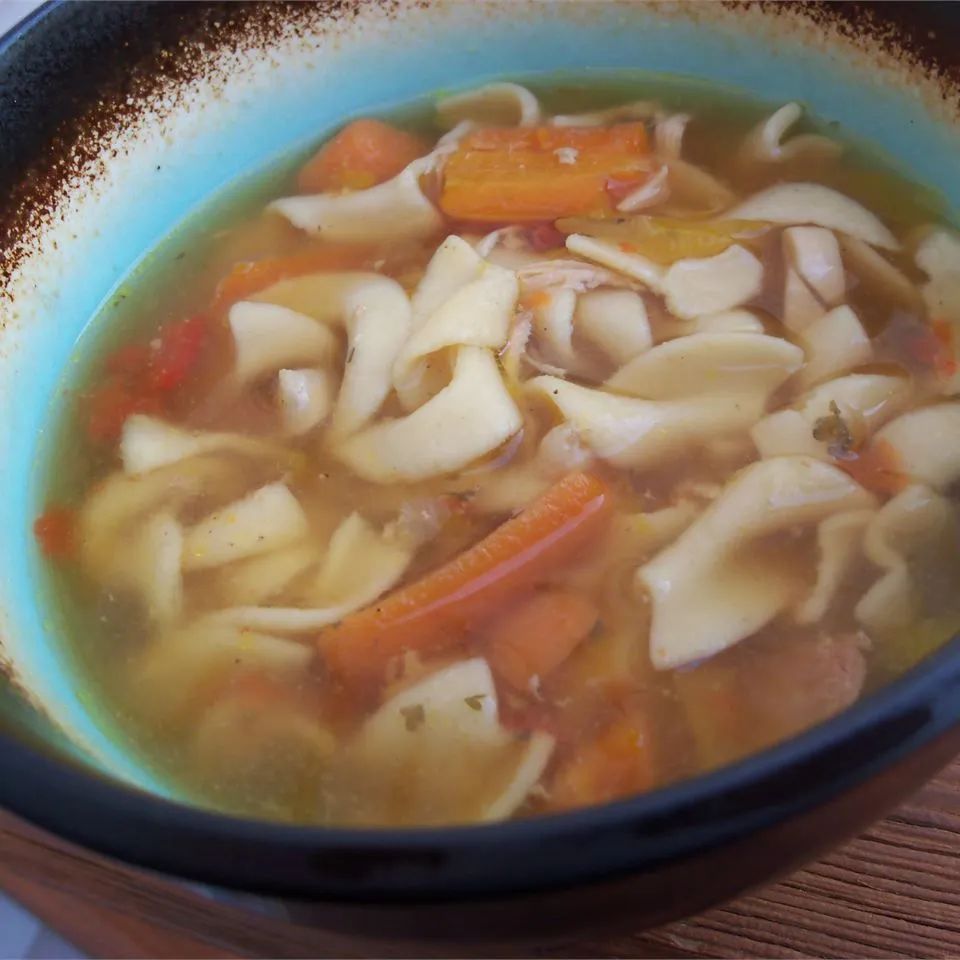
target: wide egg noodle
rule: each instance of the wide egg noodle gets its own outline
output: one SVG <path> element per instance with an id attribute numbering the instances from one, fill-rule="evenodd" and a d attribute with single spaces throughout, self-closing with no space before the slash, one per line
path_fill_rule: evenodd
<path id="1" fill-rule="evenodd" d="M 846 291 L 846 281 L 839 242 L 832 231 L 816 226 L 793 226 L 783 230 L 782 241 L 785 259 L 822 302 L 829 308 L 841 302 Z"/>
<path id="2" fill-rule="evenodd" d="M 806 457 L 783 457 L 749 465 L 730 481 L 721 494 L 678 539 L 638 570 L 637 584 L 649 593 L 651 605 L 650 656 L 656 669 L 672 669 L 715 654 L 750 636 L 798 599 L 803 584 L 789 564 L 777 564 L 774 557 L 756 552 L 750 547 L 759 539 L 781 530 L 818 522 L 831 514 L 872 506 L 872 496 L 837 468 Z"/>
<path id="3" fill-rule="evenodd" d="M 384 419 L 347 439 L 335 449 L 336 454 L 347 466 L 364 479 L 379 483 L 413 481 L 454 472 L 496 449 L 521 429 L 524 420 L 505 386 L 495 358 L 487 349 L 470 346 L 457 347 L 452 378 L 448 384 L 421 406 L 404 417 Z"/>
<path id="4" fill-rule="evenodd" d="M 646 308 L 642 297 L 635 291 L 603 288 L 584 292 L 577 299 L 574 326 L 579 335 L 602 350 L 616 364 L 625 364 L 634 357 L 650 349 L 652 345 L 652 334 Z"/>
<path id="5" fill-rule="evenodd" d="M 280 369 L 277 379 L 277 399 L 283 431 L 289 436 L 298 436 L 309 432 L 326 420 L 333 403 L 333 388 L 329 374 L 323 369 L 307 368 L 303 369 Z"/>
<path id="6" fill-rule="evenodd" d="M 219 509 L 194 524 L 185 531 L 183 546 L 183 564 L 185 570 L 198 570 L 213 567 L 289 545 L 305 537 L 309 529 L 308 520 L 300 504 L 284 483 L 276 482 L 261 487 L 237 501 Z"/>
<path id="7" fill-rule="evenodd" d="M 899 243 L 891 232 L 875 215 L 860 204 L 837 191 L 820 184 L 799 182 L 789 182 L 775 185 L 764 189 L 724 212 L 724 219 L 757 220 L 786 225 L 812 224 L 853 236 L 873 246 L 893 250 L 899 249 Z"/>
<path id="8" fill-rule="evenodd" d="M 321 546 L 310 539 L 233 562 L 218 569 L 213 592 L 220 606 L 254 605 L 264 603 L 289 587 L 292 582 L 320 563 L 323 553 Z"/>
<path id="9" fill-rule="evenodd" d="M 930 315 L 947 319 L 954 323 L 960 323 L 960 235 L 944 229 L 936 229 L 927 234 L 920 243 L 915 254 L 915 262 L 928 278 L 921 291 Z"/>
<path id="10" fill-rule="evenodd" d="M 573 344 L 574 320 L 578 297 L 574 291 L 560 287 L 544 289 L 532 308 L 533 318 L 533 333 L 544 358 L 548 364 L 566 371 L 576 370 L 579 360 Z"/>
<path id="11" fill-rule="evenodd" d="M 363 272 L 333 272 L 310 274 L 281 281 L 259 292 L 254 299 L 265 304 L 274 304 L 294 310 L 324 324 L 341 324 L 347 332 L 347 349 L 340 389 L 334 406 L 329 429 L 331 439 L 342 438 L 362 428 L 377 413 L 391 389 L 391 369 L 397 355 L 411 328 L 411 306 L 407 295 L 398 283 L 379 274 Z"/>
<path id="12" fill-rule="evenodd" d="M 453 128 L 466 121 L 481 124 L 528 127 L 537 125 L 541 121 L 542 113 L 539 102 L 533 93 L 521 85 L 509 82 L 495 82 L 464 92 L 444 97 L 437 102 L 436 107 L 438 118 L 445 128 Z"/>
<path id="13" fill-rule="evenodd" d="M 131 476 L 139 476 L 176 463 L 213 453 L 236 454 L 262 460 L 282 462 L 290 459 L 289 451 L 274 442 L 233 433 L 195 430 L 177 426 L 160 419 L 143 414 L 133 414 L 126 419 L 121 432 L 120 455 L 125 473 Z"/>
<path id="14" fill-rule="evenodd" d="M 845 266 L 862 283 L 862 288 L 877 296 L 889 300 L 915 313 L 922 307 L 922 298 L 920 290 L 902 271 L 887 259 L 885 255 L 855 237 L 841 236 L 839 241 Z"/>
<path id="15" fill-rule="evenodd" d="M 807 596 L 794 609 L 794 619 L 800 624 L 814 624 L 822 620 L 828 612 L 845 580 L 862 554 L 862 545 L 866 528 L 875 514 L 873 510 L 866 509 L 841 513 L 828 517 L 819 524 L 817 531 L 818 563 L 814 585 Z"/>
<path id="16" fill-rule="evenodd" d="M 784 275 L 782 318 L 784 326 L 793 333 L 801 333 L 827 313 L 826 309 L 821 301 L 792 265 L 786 264 Z"/>
<path id="17" fill-rule="evenodd" d="M 684 216 L 713 216 L 729 208 L 736 198 L 734 193 L 716 176 L 700 166 L 679 158 L 667 160 L 668 176 L 669 202 L 663 209 L 663 213 Z"/>
<path id="18" fill-rule="evenodd" d="M 142 600 L 147 614 L 152 621 L 161 624 L 173 623 L 179 618 L 183 605 L 183 587 L 182 560 L 184 541 L 184 530 L 170 511 L 162 511 L 149 518 L 135 536 L 132 561 L 128 569 L 132 580 Z"/>
<path id="19" fill-rule="evenodd" d="M 436 249 L 426 267 L 424 273 L 411 297 L 412 311 L 412 330 L 416 331 L 446 302 L 458 291 L 480 276 L 483 265 L 483 257 L 461 237 L 450 234 Z"/>
<path id="20" fill-rule="evenodd" d="M 582 234 L 571 234 L 566 237 L 565 245 L 570 252 L 624 275 L 656 293 L 662 293 L 666 269 L 661 265 L 641 255 L 623 250 L 620 244 L 608 240 L 598 239 Z"/>
<path id="21" fill-rule="evenodd" d="M 825 380 L 841 375 L 870 362 L 873 357 L 873 348 L 869 337 L 856 313 L 848 305 L 840 305 L 808 325 L 798 336 L 806 354 L 806 362 L 795 381 L 797 387 L 805 389 Z"/>
<path id="22" fill-rule="evenodd" d="M 824 136 L 816 134 L 801 134 L 785 139 L 789 131 L 803 116 L 803 107 L 794 101 L 786 104 L 756 125 L 747 136 L 741 148 L 740 155 L 743 160 L 767 164 L 780 163 L 806 155 L 811 159 L 836 158 L 844 149 L 837 143 Z"/>
<path id="23" fill-rule="evenodd" d="M 703 315 L 690 320 L 678 320 L 671 317 L 659 318 L 655 328 L 655 338 L 657 342 L 700 333 L 754 333 L 761 334 L 765 332 L 763 322 L 751 310 L 737 308 Z"/>
<path id="24" fill-rule="evenodd" d="M 957 514 L 955 506 L 939 493 L 920 483 L 905 488 L 879 510 L 868 525 L 864 539 L 864 551 L 867 558 L 883 572 L 858 602 L 854 610 L 855 619 L 872 635 L 878 637 L 916 622 L 924 613 L 921 586 L 925 580 L 938 573 L 936 568 L 945 563 L 956 565 Z"/>
<path id="25" fill-rule="evenodd" d="M 605 387 L 613 391 L 653 400 L 670 399 L 708 394 L 759 394 L 766 398 L 801 367 L 804 351 L 782 338 L 752 333 L 699 333 L 667 341 L 633 359 L 607 380 Z"/>
<path id="26" fill-rule="evenodd" d="M 344 776 L 355 785 L 350 809 L 339 811 L 348 822 L 417 825 L 492 821 L 506 818 L 516 810 L 543 773 L 553 751 L 553 737 L 537 731 L 525 739 L 507 730 L 498 719 L 498 695 L 489 666 L 479 657 L 446 666 L 400 691 L 374 712 L 343 751 Z"/>
<path id="27" fill-rule="evenodd" d="M 762 413 L 765 399 L 761 394 L 729 395 L 704 395 L 677 399 L 652 401 L 620 396 L 574 384 L 552 376 L 540 376 L 528 382 L 528 390 L 550 402 L 575 429 L 583 442 L 599 457 L 619 467 L 639 469 L 651 467 L 679 457 L 716 437 L 748 430 Z"/>
<path id="28" fill-rule="evenodd" d="M 715 256 L 706 258 L 688 258 L 675 261 L 664 274 L 661 287 L 668 309 L 678 318 L 689 320 L 702 315 L 736 308 L 750 301 L 760 293 L 763 280 L 763 266 L 757 258 L 742 246 L 735 244 Z"/>
<path id="29" fill-rule="evenodd" d="M 396 584 L 403 575 L 414 555 L 416 547 L 391 534 L 390 530 L 377 530 L 357 512 L 347 517 L 338 527 L 331 538 L 315 581 L 308 587 L 302 607 L 240 606 L 223 609 L 214 615 L 216 619 L 240 627 L 284 634 L 314 631 L 337 621 L 372 602 Z"/>
<path id="30" fill-rule="evenodd" d="M 909 411 L 884 426 L 876 435 L 877 441 L 887 445 L 893 452 L 895 461 L 907 475 L 938 490 L 946 490 L 960 478 L 960 402 L 947 402 Z"/>
<path id="31" fill-rule="evenodd" d="M 283 198 L 273 201 L 268 208 L 278 212 L 298 228 L 332 242 L 362 242 L 397 241 L 427 237 L 441 228 L 444 220 L 420 187 L 420 177 L 433 166 L 433 158 L 429 155 L 413 162 L 392 179 L 367 189 L 338 193 L 324 193 Z"/>
<path id="32" fill-rule="evenodd" d="M 947 323 L 951 332 L 951 359 L 956 360 L 956 344 L 960 335 L 960 234 L 942 229 L 935 229 L 926 235 L 918 246 L 915 256 L 916 265 L 927 275 L 928 280 L 920 290 L 930 319 Z M 949 396 L 960 394 L 960 368 L 950 374 L 937 377 L 940 393 Z"/>
<path id="33" fill-rule="evenodd" d="M 336 340 L 329 329 L 303 313 L 274 302 L 243 301 L 233 305 L 229 312 L 228 321 L 233 337 L 235 349 L 234 379 L 238 386 L 244 386 L 268 374 L 272 374 L 284 367 L 303 364 L 323 364 L 331 359 L 336 349 Z"/>
<path id="34" fill-rule="evenodd" d="M 414 328 L 397 355 L 392 370 L 393 384 L 405 408 L 411 410 L 425 402 L 429 395 L 425 387 L 429 357 L 450 347 L 470 346 L 500 349 L 506 343 L 518 293 L 518 282 L 515 272 L 486 262 L 462 238 L 450 236 L 433 257 L 423 281 L 428 287 L 420 296 L 414 295 L 416 322 Z M 449 277 L 443 284 L 438 279 L 441 270 L 432 264 L 439 259 L 440 265 L 450 265 L 450 276 L 461 280 L 457 286 Z"/>
<path id="35" fill-rule="evenodd" d="M 136 545 L 129 532 L 143 524 L 147 515 L 160 510 L 173 512 L 212 490 L 222 490 L 235 474 L 229 460 L 211 457 L 199 457 L 178 462 L 143 475 L 129 476 L 121 470 L 110 474 L 89 491 L 77 515 L 77 538 L 80 562 L 84 570 L 103 585 L 126 583 L 130 569 L 137 569 L 137 560 L 130 554 Z"/>

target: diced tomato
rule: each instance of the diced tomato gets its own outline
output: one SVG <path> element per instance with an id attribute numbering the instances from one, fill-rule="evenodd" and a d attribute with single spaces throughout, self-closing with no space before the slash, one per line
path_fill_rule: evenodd
<path id="1" fill-rule="evenodd" d="M 129 343 L 115 350 L 104 363 L 108 377 L 87 395 L 87 434 L 95 443 L 109 443 L 117 439 L 127 418 L 133 413 L 161 414 L 165 409 L 167 395 L 185 382 L 196 368 L 208 339 L 209 329 L 206 315 L 198 315 L 163 326 L 152 346 L 142 343 Z"/>
<path id="2" fill-rule="evenodd" d="M 197 315 L 187 319 L 168 324 L 161 330 L 159 347 L 153 353 L 150 359 L 149 386 L 161 392 L 168 392 L 181 385 L 189 376 L 195 368 L 207 341 L 209 331 L 206 316 Z"/>
<path id="3" fill-rule="evenodd" d="M 149 393 L 137 393 L 125 378 L 114 376 L 93 391 L 88 397 L 88 407 L 87 430 L 89 438 L 96 443 L 112 442 L 118 438 L 126 418 L 135 413 L 158 414 L 162 412 L 163 405 L 160 397 Z"/>
<path id="4" fill-rule="evenodd" d="M 141 375 L 150 362 L 151 351 L 148 345 L 139 343 L 129 343 L 120 347 L 108 356 L 103 366 L 111 373 L 129 376 Z"/>
<path id="5" fill-rule="evenodd" d="M 75 514 L 72 509 L 61 506 L 49 506 L 35 521 L 33 527 L 34 535 L 44 554 L 52 558 L 68 558 L 73 554 L 75 543 L 74 535 L 75 521 Z"/>

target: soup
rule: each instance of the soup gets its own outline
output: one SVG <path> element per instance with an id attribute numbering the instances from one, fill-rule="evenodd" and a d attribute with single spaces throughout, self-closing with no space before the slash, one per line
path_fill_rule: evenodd
<path id="1" fill-rule="evenodd" d="M 927 193 L 883 169 L 827 128 L 805 125 L 797 103 L 761 116 L 754 105 L 667 84 L 640 100 L 604 86 L 491 84 L 391 118 L 352 120 L 299 166 L 289 162 L 199 236 L 187 234 L 117 296 L 126 318 L 110 320 L 63 415 L 46 506 L 34 529 L 50 566 L 71 649 L 109 719 L 153 768 L 196 802 L 236 813 L 304 823 L 384 826 L 482 822 L 576 809 L 634 795 L 742 758 L 827 719 L 934 650 L 959 627 L 956 481 L 960 475 L 960 378 L 953 335 L 960 318 L 960 237 L 941 223 Z"/>

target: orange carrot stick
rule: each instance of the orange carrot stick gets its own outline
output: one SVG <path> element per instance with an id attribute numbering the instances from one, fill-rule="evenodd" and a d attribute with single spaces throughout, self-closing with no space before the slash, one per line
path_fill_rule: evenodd
<path id="1" fill-rule="evenodd" d="M 552 220 L 559 217 L 613 212 L 617 196 L 645 182 L 651 172 L 646 129 L 642 123 L 627 123 L 605 128 L 546 127 L 482 129 L 466 137 L 446 163 L 440 205 L 447 216 L 468 221 L 507 222 Z"/>
<path id="2" fill-rule="evenodd" d="M 605 525 L 611 510 L 611 498 L 604 481 L 591 473 L 573 473 L 558 482 L 530 506 L 450 562 L 320 633 L 318 645 L 329 669 L 346 682 L 380 679 L 389 660 L 409 650 L 429 654 L 457 644 L 466 632 L 536 585 L 540 578 L 578 555 L 586 543 L 593 539 Z"/>
<path id="3" fill-rule="evenodd" d="M 302 192 L 313 193 L 349 189 L 365 189 L 392 178 L 411 162 L 429 152 L 431 146 L 419 137 L 376 119 L 364 118 L 352 122 L 342 129 L 305 164 L 298 176 L 298 187 Z"/>
<path id="4" fill-rule="evenodd" d="M 373 255 L 373 248 L 366 245 L 337 245 L 318 248 L 280 257 L 272 257 L 254 261 L 242 261 L 235 264 L 231 270 L 220 282 L 215 293 L 212 310 L 222 309 L 281 280 L 317 271 L 354 269 L 363 266 Z"/>
<path id="5" fill-rule="evenodd" d="M 598 611 L 594 603 L 581 592 L 570 590 L 550 590 L 533 594 L 497 617 L 486 629 L 486 655 L 491 666 L 497 675 L 519 691 L 528 692 L 533 678 L 543 679 L 559 666 L 590 633 L 598 619 Z"/>

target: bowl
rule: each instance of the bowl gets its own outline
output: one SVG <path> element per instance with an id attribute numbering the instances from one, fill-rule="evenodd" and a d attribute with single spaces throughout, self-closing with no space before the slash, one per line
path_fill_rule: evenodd
<path id="1" fill-rule="evenodd" d="M 29 526 L 38 509 L 35 470 L 50 407 L 77 335 L 140 258 L 207 196 L 298 143 L 305 145 L 343 117 L 487 79 L 562 70 L 616 71 L 625 67 L 692 75 L 748 90 L 776 104 L 800 97 L 815 111 L 868 141 L 959 205 L 960 89 L 953 45 L 960 9 L 947 5 L 790 5 L 485 2 L 343 2 L 313 4 L 47 4 L 0 41 L 0 231 L 0 454 L 5 482 L 0 507 L 0 805 L 55 833 L 127 862 L 183 878 L 286 903 L 296 919 L 364 935 L 439 940 L 545 938 L 614 925 L 637 928 L 693 913 L 796 866 L 865 826 L 917 786 L 960 749 L 960 641 L 955 640 L 903 678 L 802 736 L 720 771 L 643 796 L 571 814 L 489 826 L 406 830 L 343 830 L 284 826 L 201 811 L 181 802 L 106 735 L 75 691 L 41 598 L 40 563 Z"/>

